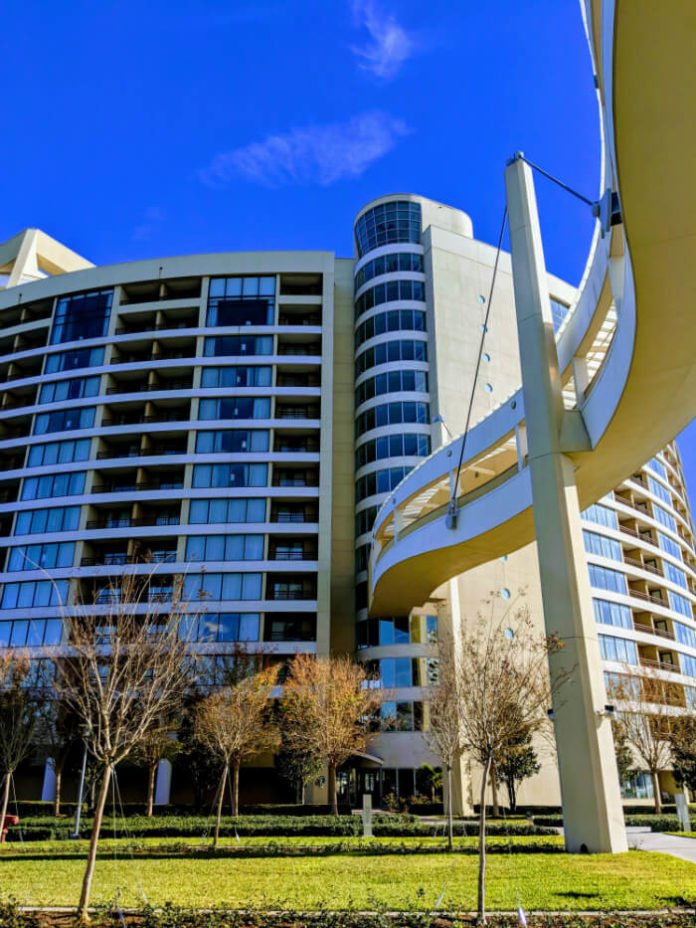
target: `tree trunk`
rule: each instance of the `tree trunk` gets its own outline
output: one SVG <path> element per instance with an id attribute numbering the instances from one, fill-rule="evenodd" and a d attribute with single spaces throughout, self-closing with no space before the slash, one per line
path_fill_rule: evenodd
<path id="1" fill-rule="evenodd" d="M 5 775 L 4 780 L 4 786 L 2 800 L 2 805 L 0 811 L 0 839 L 2 836 L 5 825 L 5 818 L 6 818 L 10 795 L 10 789 L 12 772 L 8 770 Z"/>
<path id="2" fill-rule="evenodd" d="M 216 816 L 216 821 L 213 842 L 213 848 L 216 849 L 218 845 L 222 813 L 223 802 L 225 787 L 229 771 L 229 765 L 226 763 L 222 773 L 222 777 L 220 782 Z"/>
<path id="3" fill-rule="evenodd" d="M 328 767 L 328 785 L 329 799 L 331 806 L 331 814 L 338 816 L 337 780 L 336 775 L 336 768 L 334 764 L 330 763 Z"/>
<path id="4" fill-rule="evenodd" d="M 54 767 L 55 789 L 53 803 L 53 816 L 57 818 L 61 813 L 61 801 L 62 779 L 63 763 L 59 763 L 54 759 Z"/>
<path id="5" fill-rule="evenodd" d="M 453 798 L 452 787 L 453 781 L 452 770 L 452 766 L 448 764 L 447 769 L 448 799 L 447 805 L 448 825 L 448 850 L 453 851 Z"/>
<path id="6" fill-rule="evenodd" d="M 659 780 L 659 772 L 654 770 L 651 774 L 653 786 L 654 798 L 654 811 L 656 815 L 660 815 L 662 812 L 662 804 Z"/>
<path id="7" fill-rule="evenodd" d="M 239 787 L 240 765 L 238 761 L 233 763 L 232 772 L 232 815 L 236 817 L 239 815 Z"/>
<path id="8" fill-rule="evenodd" d="M 104 769 L 102 782 L 95 809 L 86 868 L 83 879 L 78 911 L 78 915 L 81 921 L 87 921 L 87 913 L 95 867 L 100 833 L 113 770 L 108 764 Z"/>
<path id="9" fill-rule="evenodd" d="M 491 768 L 490 777 L 492 797 L 492 815 L 495 817 L 499 817 L 500 813 L 498 798 L 497 781 L 495 763 L 491 761 Z"/>
<path id="10" fill-rule="evenodd" d="M 153 817 L 154 798 L 158 763 L 156 762 L 149 765 L 148 772 L 148 785 L 147 798 L 146 817 Z"/>
<path id="11" fill-rule="evenodd" d="M 481 781 L 479 823 L 479 857 L 478 880 L 477 911 L 477 924 L 486 924 L 485 901 L 486 851 L 486 836 L 485 832 L 486 824 L 486 794 L 487 784 L 493 756 L 489 755 L 486 760 Z"/>
<path id="12" fill-rule="evenodd" d="M 516 789 L 516 785 L 514 777 L 508 777 L 506 782 L 511 813 L 516 813 L 517 809 Z"/>

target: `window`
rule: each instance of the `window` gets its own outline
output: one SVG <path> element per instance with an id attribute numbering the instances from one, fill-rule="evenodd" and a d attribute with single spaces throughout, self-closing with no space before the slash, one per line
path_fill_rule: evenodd
<path id="1" fill-rule="evenodd" d="M 692 628 L 683 624 L 683 623 L 675 621 L 673 624 L 674 625 L 676 640 L 681 643 L 689 647 L 696 649 L 696 631 Z"/>
<path id="2" fill-rule="evenodd" d="M 400 242 L 420 243 L 421 221 L 421 208 L 419 203 L 401 200 L 377 205 L 360 216 L 355 227 L 355 235 L 359 257 L 380 246 Z"/>
<path id="3" fill-rule="evenodd" d="M 583 531 L 583 537 L 585 549 L 588 554 L 593 554 L 618 561 L 623 560 L 622 549 L 620 543 L 606 537 L 593 532 Z"/>
<path id="4" fill-rule="evenodd" d="M 99 376 L 83 378 L 77 378 L 52 382 L 42 385 L 39 393 L 38 404 L 57 402 L 87 397 L 97 396 L 99 392 L 100 380 Z"/>
<path id="5" fill-rule="evenodd" d="M 397 486 L 412 469 L 412 467 L 396 467 L 378 471 L 369 474 L 359 479 L 356 483 L 356 503 L 369 496 L 389 492 Z"/>
<path id="6" fill-rule="evenodd" d="M 380 706 L 380 730 L 393 732 L 398 731 L 422 731 L 423 723 L 422 703 L 392 701 L 384 701 Z"/>
<path id="7" fill-rule="evenodd" d="M 199 420 L 246 419 L 261 418 L 266 419 L 270 417 L 270 398 L 238 397 L 217 399 L 201 399 L 199 405 Z"/>
<path id="8" fill-rule="evenodd" d="M 598 637 L 602 656 L 604 660 L 636 665 L 639 663 L 637 647 L 634 642 L 619 638 L 600 634 Z"/>
<path id="9" fill-rule="evenodd" d="M 21 492 L 21 500 L 27 500 L 62 497 L 83 494 L 85 485 L 85 472 L 76 472 L 72 473 L 51 474 L 38 477 L 29 477 L 24 479 Z"/>
<path id="10" fill-rule="evenodd" d="M 599 599 L 593 599 L 593 605 L 596 623 L 631 629 L 633 627 L 631 610 L 628 606 Z"/>
<path id="11" fill-rule="evenodd" d="M 364 342 L 376 336 L 393 332 L 410 331 L 426 332 L 426 311 L 410 309 L 384 311 L 370 317 L 358 327 L 355 333 L 355 349 L 359 348 Z"/>
<path id="12" fill-rule="evenodd" d="M 216 613 L 210 614 L 204 613 L 194 622 L 190 616 L 184 635 L 180 633 L 180 637 L 184 637 L 190 640 L 215 641 L 258 641 L 260 636 L 260 613 Z"/>
<path id="13" fill-rule="evenodd" d="M 207 316 L 207 326 L 242 326 L 246 325 L 261 326 L 274 324 L 276 279 L 273 275 L 266 277 L 248 277 L 214 278 L 210 281 Z"/>
<path id="14" fill-rule="evenodd" d="M 385 342 L 367 349 L 358 356 L 355 363 L 355 371 L 356 377 L 370 368 L 383 364 L 404 361 L 414 361 L 427 362 L 427 342 L 419 340 L 406 340 L 404 341 L 393 341 Z"/>
<path id="15" fill-rule="evenodd" d="M 90 428 L 94 425 L 95 411 L 95 407 L 71 408 L 48 413 L 36 414 L 33 433 L 37 435 L 54 432 L 69 431 L 80 429 Z"/>
<path id="16" fill-rule="evenodd" d="M 266 500 L 262 498 L 254 499 L 206 499 L 192 500 L 190 504 L 189 523 L 194 524 L 257 523 L 266 521 Z"/>
<path id="17" fill-rule="evenodd" d="M 9 549 L 8 572 L 69 567 L 73 565 L 75 545 L 71 542 L 16 546 Z"/>
<path id="18" fill-rule="evenodd" d="M 381 437 L 367 442 L 359 447 L 356 452 L 356 468 L 377 460 L 396 457 L 427 456 L 430 452 L 430 437 L 426 435 L 406 433 Z"/>
<path id="19" fill-rule="evenodd" d="M 355 315 L 357 319 L 367 311 L 377 306 L 388 302 L 411 301 L 425 302 L 425 285 L 422 281 L 398 279 L 375 285 L 364 292 L 355 302 Z"/>
<path id="20" fill-rule="evenodd" d="M 44 443 L 30 446 L 27 463 L 27 467 L 29 467 L 85 461 L 89 459 L 91 443 L 91 439 L 74 440 Z"/>
<path id="21" fill-rule="evenodd" d="M 250 366 L 246 367 L 229 366 L 225 367 L 210 367 L 202 369 L 201 384 L 202 388 L 213 388 L 267 386 L 272 385 L 272 368 L 268 366 Z"/>
<path id="22" fill-rule="evenodd" d="M 670 590 L 668 592 L 670 607 L 675 611 L 690 618 L 693 618 L 693 611 L 691 603 L 687 598 Z"/>
<path id="23" fill-rule="evenodd" d="M 268 481 L 268 469 L 266 464 L 254 464 L 248 465 L 234 464 L 194 465 L 192 486 L 195 488 L 250 487 L 266 486 Z"/>
<path id="24" fill-rule="evenodd" d="M 357 628 L 358 647 L 362 648 L 396 644 L 424 643 L 435 643 L 437 639 L 437 616 L 431 615 L 413 615 L 409 617 L 401 616 L 366 620 L 358 623 Z"/>
<path id="25" fill-rule="evenodd" d="M 360 405 L 373 397 L 388 393 L 413 392 L 428 393 L 428 372 L 409 370 L 397 370 L 380 374 L 365 381 L 356 388 L 356 405 Z"/>
<path id="26" fill-rule="evenodd" d="M 627 587 L 626 578 L 624 574 L 614 570 L 596 565 L 590 563 L 589 568 L 590 582 L 593 587 L 597 588 L 625 594 L 627 593 Z"/>
<path id="27" fill-rule="evenodd" d="M 666 578 L 684 589 L 688 589 L 688 585 L 685 572 L 679 568 L 664 560 L 664 569 Z"/>
<path id="28" fill-rule="evenodd" d="M 302 613 L 285 615 L 281 614 L 267 613 L 264 622 L 264 641 L 277 642 L 300 641 L 316 641 L 316 614 Z"/>
<path id="29" fill-rule="evenodd" d="M 64 605 L 67 601 L 68 591 L 68 580 L 42 580 L 40 581 L 6 583 L 3 588 L 2 597 L 0 601 L 0 608 L 7 609 L 30 608 Z"/>
<path id="30" fill-rule="evenodd" d="M 77 530 L 79 523 L 80 507 L 60 507 L 45 509 L 26 510 L 17 514 L 14 535 L 44 534 Z"/>
<path id="31" fill-rule="evenodd" d="M 552 315 L 553 331 L 557 332 L 569 310 L 569 306 L 561 301 L 554 297 L 550 297 L 551 315 Z"/>
<path id="32" fill-rule="evenodd" d="M 76 370 L 81 368 L 98 366 L 104 363 L 104 350 L 102 346 L 97 348 L 86 348 L 70 351 L 59 352 L 47 355 L 45 365 L 45 374 Z"/>
<path id="33" fill-rule="evenodd" d="M 422 273 L 424 269 L 423 256 L 419 254 L 403 252 L 384 255 L 366 263 L 355 275 L 354 285 L 356 292 L 366 282 L 375 277 L 389 273 L 402 272 L 417 272 Z"/>
<path id="34" fill-rule="evenodd" d="M 113 290 L 104 290 L 85 293 L 60 298 L 56 306 L 50 343 L 55 344 L 106 336 L 113 297 Z"/>
<path id="35" fill-rule="evenodd" d="M 675 519 L 660 506 L 656 504 L 653 504 L 653 513 L 656 520 L 676 534 L 677 531 Z"/>
<path id="36" fill-rule="evenodd" d="M 664 480 L 667 481 L 667 472 L 665 466 L 656 458 L 652 458 L 648 465 L 649 468 Z"/>
<path id="37" fill-rule="evenodd" d="M 269 448 L 269 432 L 261 430 L 226 430 L 222 431 L 204 431 L 198 432 L 196 440 L 196 453 L 208 453 L 231 452 L 237 453 L 254 452 L 267 452 Z"/>
<path id="38" fill-rule="evenodd" d="M 212 573 L 210 574 L 188 575 L 184 581 L 184 596 L 188 601 L 203 600 L 219 601 L 244 600 L 257 600 L 261 599 L 262 581 L 262 573 Z"/>
<path id="39" fill-rule="evenodd" d="M 372 506 L 362 510 L 356 514 L 355 523 L 356 538 L 371 531 L 375 518 L 380 507 L 378 506 Z"/>
<path id="40" fill-rule="evenodd" d="M 381 684 L 385 688 L 408 687 L 413 686 L 413 671 L 411 658 L 385 658 L 377 662 Z"/>
<path id="41" fill-rule="evenodd" d="M 681 671 L 683 675 L 691 677 L 696 677 L 696 658 L 684 654 L 680 654 L 679 658 L 681 666 Z"/>
<path id="42" fill-rule="evenodd" d="M 24 647 L 55 646 L 61 643 L 63 634 L 62 621 L 58 619 L 33 619 L 29 620 L 0 621 L 0 648 L 7 647 Z"/>
<path id="43" fill-rule="evenodd" d="M 648 475 L 648 485 L 651 492 L 670 507 L 672 504 L 671 493 L 658 481 Z"/>
<path id="44" fill-rule="evenodd" d="M 269 355 L 273 354 L 273 336 L 255 336 L 243 335 L 241 336 L 223 336 L 204 338 L 204 356 L 209 357 Z"/>
<path id="45" fill-rule="evenodd" d="M 618 520 L 617 513 L 613 510 L 606 507 L 600 504 L 593 504 L 582 513 L 582 518 L 589 521 L 602 525 L 608 528 L 618 529 Z"/>
<path id="46" fill-rule="evenodd" d="M 430 417 L 429 404 L 425 403 L 397 401 L 371 408 L 358 416 L 356 422 L 356 433 L 357 437 L 370 430 L 382 426 L 406 423 L 430 423 Z"/>
<path id="47" fill-rule="evenodd" d="M 227 561 L 262 560 L 264 556 L 264 535 L 202 535 L 189 537 L 186 550 L 186 560 L 193 561 Z"/>
<path id="48" fill-rule="evenodd" d="M 678 543 L 671 539 L 663 533 L 658 531 L 657 535 L 660 548 L 680 561 L 683 559 L 681 549 Z"/>

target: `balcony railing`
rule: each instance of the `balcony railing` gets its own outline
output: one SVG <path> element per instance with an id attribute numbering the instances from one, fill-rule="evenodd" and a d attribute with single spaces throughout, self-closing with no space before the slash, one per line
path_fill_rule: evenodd
<path id="1" fill-rule="evenodd" d="M 147 392 L 165 392 L 177 390 L 192 389 L 192 383 L 184 381 L 175 381 L 175 382 L 156 384 L 138 384 L 130 383 L 108 387 L 105 391 L 107 395 Z"/>
<path id="2" fill-rule="evenodd" d="M 92 488 L 92 492 L 96 494 L 107 493 L 114 493 L 136 491 L 178 490 L 183 488 L 183 481 L 173 481 L 160 483 L 152 482 L 136 482 L 127 485 L 107 484 L 100 484 L 96 485 Z"/>
<path id="3" fill-rule="evenodd" d="M 124 553 L 109 553 L 98 555 L 82 557 L 81 562 L 81 566 L 98 566 L 102 565 L 106 566 L 119 565 L 168 563 L 176 562 L 176 552 L 152 552 L 146 556 L 142 554 L 136 555 L 128 555 Z"/>
<path id="4" fill-rule="evenodd" d="M 89 530 L 93 529 L 114 528 L 137 527 L 159 526 L 180 525 L 180 515 L 162 515 L 164 516 L 133 518 L 127 518 L 103 519 L 91 520 L 87 522 L 86 527 Z"/>
<path id="5" fill-rule="evenodd" d="M 656 628 L 650 625 L 634 622 L 634 627 L 636 631 L 657 636 L 671 640 L 675 640 L 675 636 L 667 630 Z"/>
<path id="6" fill-rule="evenodd" d="M 656 566 L 646 564 L 640 560 L 628 556 L 624 556 L 625 563 L 659 576 L 664 576 L 662 569 Z"/>

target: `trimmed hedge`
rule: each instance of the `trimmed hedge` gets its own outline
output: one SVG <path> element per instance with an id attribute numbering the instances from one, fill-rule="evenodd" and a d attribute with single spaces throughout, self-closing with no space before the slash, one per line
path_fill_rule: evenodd
<path id="1" fill-rule="evenodd" d="M 627 814 L 624 821 L 628 827 L 648 827 L 655 832 L 679 831 L 680 824 L 676 815 L 634 814 Z M 563 827 L 563 820 L 561 815 L 538 815 L 533 818 L 535 824 L 542 827 Z M 696 816 L 692 810 L 691 819 L 692 829 L 696 830 Z"/>
<path id="2" fill-rule="evenodd" d="M 258 816 L 222 817 L 221 836 L 266 836 L 270 837 L 303 836 L 358 837 L 362 835 L 362 822 L 359 816 L 302 816 Z M 210 833 L 214 825 L 213 817 L 192 816 L 144 817 L 131 816 L 116 823 L 121 835 L 132 837 L 197 837 Z M 443 820 L 435 825 L 421 822 L 415 816 L 405 815 L 377 815 L 373 819 L 373 834 L 377 837 L 428 837 L 445 832 L 447 823 Z M 44 816 L 34 816 L 20 821 L 20 828 L 10 828 L 8 837 L 12 840 L 21 834 L 25 841 L 69 839 L 73 825 L 70 819 L 58 820 Z M 554 829 L 524 821 L 497 821 L 489 822 L 486 832 L 492 836 L 534 836 L 555 834 Z M 474 820 L 454 822 L 454 833 L 458 836 L 474 836 L 478 834 L 478 823 Z M 81 833 L 86 836 L 92 824 L 92 818 L 82 818 Z M 110 827 L 108 814 L 103 828 L 106 835 Z"/>
<path id="3" fill-rule="evenodd" d="M 91 923 L 94 928 L 121 928 L 125 925 L 141 928 L 460 928 L 475 924 L 474 917 L 440 912 L 436 917 L 428 913 L 393 913 L 383 912 L 363 913 L 322 911 L 305 913 L 286 911 L 273 913 L 256 911 L 238 912 L 186 910 L 167 904 L 161 908 L 147 907 L 140 912 L 132 913 L 101 906 L 92 913 Z M 547 914 L 526 916 L 529 928 L 686 928 L 695 924 L 693 911 L 674 913 L 634 914 L 625 912 L 586 916 Z M 0 928 L 78 928 L 78 918 L 63 914 L 22 911 L 13 900 L 5 902 L 0 901 Z M 487 924 L 493 928 L 512 928 L 519 925 L 518 914 L 490 915 Z"/>

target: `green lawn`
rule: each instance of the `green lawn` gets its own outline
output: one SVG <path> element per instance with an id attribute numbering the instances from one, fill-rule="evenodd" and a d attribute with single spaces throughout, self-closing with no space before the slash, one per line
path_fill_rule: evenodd
<path id="1" fill-rule="evenodd" d="M 454 855 L 400 856 L 390 855 L 367 857 L 214 859 L 186 858 L 100 859 L 97 866 L 93 898 L 94 903 L 112 901 L 117 895 L 123 905 L 140 906 L 146 898 L 155 905 L 170 901 L 179 905 L 197 907 L 213 906 L 312 909 L 322 907 L 363 909 L 383 905 L 398 909 L 432 909 L 443 892 L 442 908 L 472 909 L 475 905 L 477 857 Z M 567 856 L 558 854 L 492 855 L 489 859 L 488 902 L 491 909 L 514 910 L 520 901 L 527 909 L 600 910 L 658 908 L 696 899 L 696 866 L 660 853 L 633 852 L 621 855 Z M 34 859 L 37 848 L 26 849 L 26 858 L 8 851 L 0 855 L 0 892 L 25 904 L 76 904 L 83 862 L 71 857 Z"/>

